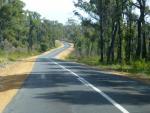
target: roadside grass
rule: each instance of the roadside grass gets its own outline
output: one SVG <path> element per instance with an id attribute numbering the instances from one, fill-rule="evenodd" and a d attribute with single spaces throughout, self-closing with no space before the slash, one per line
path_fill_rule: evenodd
<path id="1" fill-rule="evenodd" d="M 7 53 L 4 51 L 0 51 L 0 64 L 5 64 L 9 62 L 10 61 L 14 61 L 25 58 L 32 56 L 38 55 L 40 52 L 36 51 L 31 52 L 33 53 L 29 52 L 25 51 L 27 52 L 14 51 L 16 52 Z"/>
<path id="2" fill-rule="evenodd" d="M 18 59 L 26 58 L 32 56 L 34 56 L 39 54 L 41 53 L 37 51 L 34 51 L 30 52 L 18 52 L 10 53 L 8 57 L 9 62 L 10 61 L 14 61 Z"/>
<path id="3" fill-rule="evenodd" d="M 38 55 L 42 53 L 40 50 L 34 50 L 31 52 L 26 51 L 28 50 L 24 51 L 21 51 L 7 52 L 3 50 L 0 49 L 0 65 L 7 64 L 10 62 L 14 62 L 14 61 L 26 58 L 33 56 L 34 56 Z M 56 48 L 63 46 L 62 45 L 61 41 L 57 40 L 55 42 L 55 47 L 51 48 L 48 49 L 50 50 Z"/>
<path id="4" fill-rule="evenodd" d="M 77 57 L 74 52 L 72 55 L 71 53 L 70 57 L 69 55 L 67 59 L 70 60 L 75 61 L 77 62 L 86 64 L 92 66 L 96 67 L 102 70 L 108 70 L 121 72 L 125 72 L 133 74 L 137 74 L 139 75 L 141 74 L 145 76 L 146 75 L 148 77 L 150 77 L 150 62 L 142 61 L 144 60 L 138 61 L 133 61 L 132 63 L 128 64 L 111 64 L 101 63 L 99 62 L 99 58 L 98 56 L 86 57 Z"/>

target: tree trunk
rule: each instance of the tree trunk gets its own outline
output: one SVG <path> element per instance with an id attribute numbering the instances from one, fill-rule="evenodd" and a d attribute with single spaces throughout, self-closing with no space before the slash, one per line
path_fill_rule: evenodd
<path id="1" fill-rule="evenodd" d="M 128 33 L 127 37 L 126 50 L 126 61 L 129 62 L 131 61 L 131 54 L 132 50 L 131 47 L 132 35 L 131 36 L 132 32 L 132 25 L 131 20 L 126 23 L 128 23 L 127 28 L 128 26 L 127 31 L 127 35 Z"/>
<path id="2" fill-rule="evenodd" d="M 29 31 L 28 44 L 29 44 L 28 47 L 28 51 L 31 52 L 32 50 L 33 43 L 32 36 L 32 32 L 34 28 L 32 25 L 29 30 Z"/>
<path id="3" fill-rule="evenodd" d="M 120 20 L 119 18 L 118 23 L 118 62 L 121 63 L 122 63 L 122 33 Z"/>
<path id="4" fill-rule="evenodd" d="M 140 16 L 138 22 L 138 43 L 136 53 L 136 55 L 138 59 L 145 58 L 146 58 L 146 53 L 147 55 L 146 50 L 146 44 L 145 31 L 145 27 L 144 29 L 145 25 L 145 10 L 146 4 L 145 6 L 146 2 L 145 0 L 139 0 L 138 3 L 139 1 Z"/>
<path id="5" fill-rule="evenodd" d="M 100 21 L 99 19 L 100 28 L 100 32 L 99 36 L 100 34 L 99 39 L 100 37 L 99 41 L 100 53 L 101 59 L 100 57 L 100 62 L 103 62 L 104 60 L 104 43 L 103 30 L 103 18 L 104 20 L 103 15 L 104 12 L 103 11 L 104 6 L 103 5 L 103 0 L 98 0 L 97 3 L 98 7 L 97 5 L 98 9 L 98 10 Z"/>
<path id="6" fill-rule="evenodd" d="M 117 30 L 117 24 L 113 22 L 112 29 L 112 34 L 111 43 L 108 51 L 107 62 L 107 63 L 111 63 L 114 62 L 114 50 L 115 38 Z M 111 57 L 111 62 L 110 60 Z"/>
<path id="7" fill-rule="evenodd" d="M 99 40 L 100 50 L 101 57 L 100 61 L 103 62 L 104 60 L 104 44 L 103 31 L 103 19 L 101 15 L 100 24 L 100 42 Z"/>
<path id="8" fill-rule="evenodd" d="M 149 42 L 148 53 L 148 60 L 150 60 L 150 36 L 149 38 Z"/>
<path id="9" fill-rule="evenodd" d="M 141 20 L 138 20 L 138 38 L 137 42 L 138 40 L 137 44 L 136 57 L 138 59 L 142 58 L 141 57 L 142 44 L 141 41 L 142 41 L 141 38 Z"/>
<path id="10" fill-rule="evenodd" d="M 143 40 L 142 53 L 142 58 L 145 59 L 147 58 L 147 53 L 146 42 L 145 31 L 143 31 Z"/>

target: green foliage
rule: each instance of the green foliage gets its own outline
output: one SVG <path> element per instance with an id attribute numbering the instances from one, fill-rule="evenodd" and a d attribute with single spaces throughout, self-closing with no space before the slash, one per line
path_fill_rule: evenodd
<path id="1" fill-rule="evenodd" d="M 77 62 L 86 64 L 92 66 L 102 69 L 111 71 L 110 70 L 120 71 L 122 72 L 137 73 L 144 74 L 148 76 L 150 75 L 150 62 L 145 62 L 144 60 L 138 61 L 131 62 L 133 63 L 129 65 L 124 64 L 120 65 L 122 64 L 111 64 L 103 63 L 99 62 L 99 58 L 100 60 L 99 56 L 94 56 L 90 57 L 92 56 L 86 57 L 77 57 L 75 53 L 71 54 L 68 58 L 68 60 L 72 60 Z"/>
<path id="2" fill-rule="evenodd" d="M 24 10 L 23 8 L 25 4 L 20 0 L 14 0 L 0 7 L 0 46 L 1 50 L 0 57 L 0 62 L 3 62 L 7 60 L 15 60 L 18 58 L 26 57 L 27 56 L 39 51 L 43 52 L 51 48 L 55 48 L 55 40 L 60 39 L 64 37 L 64 25 L 59 23 L 56 21 L 52 21 L 41 18 L 40 14 L 36 12 L 28 11 Z"/>
<path id="3" fill-rule="evenodd" d="M 0 63 L 5 63 L 7 60 L 6 55 L 4 51 L 0 49 Z"/>
<path id="4" fill-rule="evenodd" d="M 9 53 L 3 50 L 0 50 L 0 63 L 4 63 L 3 64 L 8 62 L 9 61 L 16 61 L 20 59 L 29 57 L 30 56 L 37 55 L 40 53 L 37 51 L 33 51 L 32 53 L 28 53 L 28 51 L 19 51 L 9 52 Z"/>
<path id="5" fill-rule="evenodd" d="M 150 52 L 150 43 L 149 39 L 150 35 L 149 31 L 150 23 L 145 18 L 148 13 L 149 9 L 146 0 L 91 0 L 87 1 L 83 0 L 77 0 L 75 3 L 75 7 L 79 9 L 78 10 L 74 12 L 81 20 L 81 25 L 78 29 L 81 31 L 80 35 L 76 36 L 74 36 L 74 42 L 76 50 L 76 56 L 81 57 L 81 58 L 88 57 L 99 56 L 100 60 L 99 59 L 99 63 L 108 64 L 114 64 L 119 63 L 120 65 L 120 69 L 124 68 L 127 64 L 128 65 L 133 63 L 132 67 L 135 69 L 143 71 L 142 70 L 142 66 L 140 66 L 141 61 L 138 62 L 139 64 L 136 64 L 135 60 L 149 60 Z M 87 15 L 86 16 L 77 11 L 80 10 L 84 11 Z M 140 14 L 135 13 L 135 9 L 136 9 L 140 10 Z M 144 64 L 148 64 L 147 63 L 143 63 L 143 67 L 144 65 L 143 72 L 145 68 Z M 136 65 L 138 66 L 139 65 L 139 69 Z"/>
<path id="6" fill-rule="evenodd" d="M 48 48 L 47 44 L 43 43 L 41 43 L 40 46 L 40 51 L 43 52 L 47 51 L 48 49 Z"/>
<path id="7" fill-rule="evenodd" d="M 143 61 L 145 60 L 139 60 L 141 61 L 136 61 L 132 63 L 133 69 L 136 71 L 144 72 L 144 73 L 148 71 L 150 72 L 149 69 L 150 71 L 150 64 L 149 66 L 150 63 Z"/>
<path id="8" fill-rule="evenodd" d="M 27 52 L 28 51 L 24 52 L 16 51 L 14 52 L 8 54 L 10 55 L 7 55 L 8 62 L 9 61 L 15 61 L 20 59 L 29 57 L 30 56 L 37 55 L 39 53 L 34 51 L 33 52 L 32 54 Z"/>

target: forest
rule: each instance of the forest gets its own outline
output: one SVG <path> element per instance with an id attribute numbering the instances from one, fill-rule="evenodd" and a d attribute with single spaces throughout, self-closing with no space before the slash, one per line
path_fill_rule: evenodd
<path id="1" fill-rule="evenodd" d="M 145 71 L 147 72 L 150 68 L 150 62 L 149 64 L 150 58 L 150 4 L 148 0 L 88 0 L 90 1 L 84 0 L 77 0 L 74 4 L 76 8 L 74 14 L 80 18 L 81 22 L 80 26 L 73 24 L 75 30 L 73 30 L 75 35 L 74 36 L 73 41 L 75 45 L 76 51 L 76 56 L 79 60 L 79 62 L 83 62 L 91 65 L 97 65 L 101 64 L 113 66 L 113 64 L 118 64 L 121 69 L 124 65 L 128 65 L 127 68 L 128 71 L 128 66 L 132 65 L 136 68 L 140 68 L 139 71 Z"/>
<path id="2" fill-rule="evenodd" d="M 76 7 L 81 9 L 86 12 L 89 16 L 85 17 L 81 14 L 75 11 L 75 14 L 79 16 L 81 18 L 82 22 L 82 29 L 84 33 L 84 35 L 76 40 L 77 47 L 79 48 L 79 51 L 82 55 L 82 47 L 84 50 L 85 48 L 83 44 L 80 44 L 80 41 L 86 43 L 87 52 L 86 49 L 83 53 L 89 55 L 93 52 L 98 53 L 100 56 L 100 61 L 103 62 L 113 63 L 114 62 L 122 63 L 123 59 L 127 62 L 129 62 L 136 59 L 140 59 L 149 60 L 150 54 L 150 20 L 146 21 L 149 16 L 150 16 L 150 12 L 149 7 L 146 1 L 147 0 L 136 0 L 138 1 L 134 2 L 131 0 L 91 0 L 87 2 L 83 0 L 78 0 L 78 2 L 74 4 Z M 94 49 L 94 52 L 92 49 L 95 44 L 93 43 L 97 43 L 96 47 L 97 46 L 99 50 Z M 139 10 L 140 14 L 139 15 L 135 12 L 136 8 Z"/>
<path id="3" fill-rule="evenodd" d="M 74 14 L 81 20 L 81 23 L 77 22 L 73 19 L 68 19 L 68 23 L 64 24 L 46 19 L 36 12 L 29 11 L 24 9 L 25 4 L 19 0 L 0 0 L 0 62 L 3 62 L 3 60 L 13 60 L 21 56 L 26 56 L 43 52 L 55 47 L 55 40 L 65 40 L 74 43 L 75 51 L 74 57 L 81 62 L 87 63 L 91 65 L 97 65 L 101 64 L 110 65 L 117 64 L 121 66 L 128 65 L 134 65 L 134 67 L 141 67 L 140 70 L 146 70 L 146 71 L 150 69 L 150 3 L 146 0 L 82 0 L 77 0 L 73 3 L 77 10 L 74 10 Z"/>
<path id="4" fill-rule="evenodd" d="M 57 40 L 61 38 L 64 34 L 63 33 L 64 28 L 62 24 L 56 21 L 51 21 L 41 17 L 41 15 L 36 12 L 29 11 L 24 9 L 25 4 L 22 1 L 18 0 L 0 0 L 0 62 L 2 62 L 6 60 L 14 60 L 20 57 L 24 57 L 34 54 L 32 55 L 37 54 L 41 52 L 47 51 L 48 49 L 53 48 L 57 45 L 55 45 L 55 40 Z"/>

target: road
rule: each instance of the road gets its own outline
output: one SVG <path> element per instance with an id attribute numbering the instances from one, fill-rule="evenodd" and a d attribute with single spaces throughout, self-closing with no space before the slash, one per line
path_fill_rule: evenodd
<path id="1" fill-rule="evenodd" d="M 42 55 L 37 59 L 35 64 L 33 70 L 30 75 L 26 80 L 22 88 L 18 92 L 17 94 L 6 108 L 3 113 L 150 113 L 150 86 L 139 82 L 140 81 L 133 80 L 126 77 L 118 76 L 109 74 L 106 72 L 102 72 L 96 69 L 91 68 L 87 66 L 73 62 L 62 61 L 54 58 L 56 55 L 70 47 L 70 45 L 66 42 L 64 47 L 56 50 L 46 55 Z"/>

